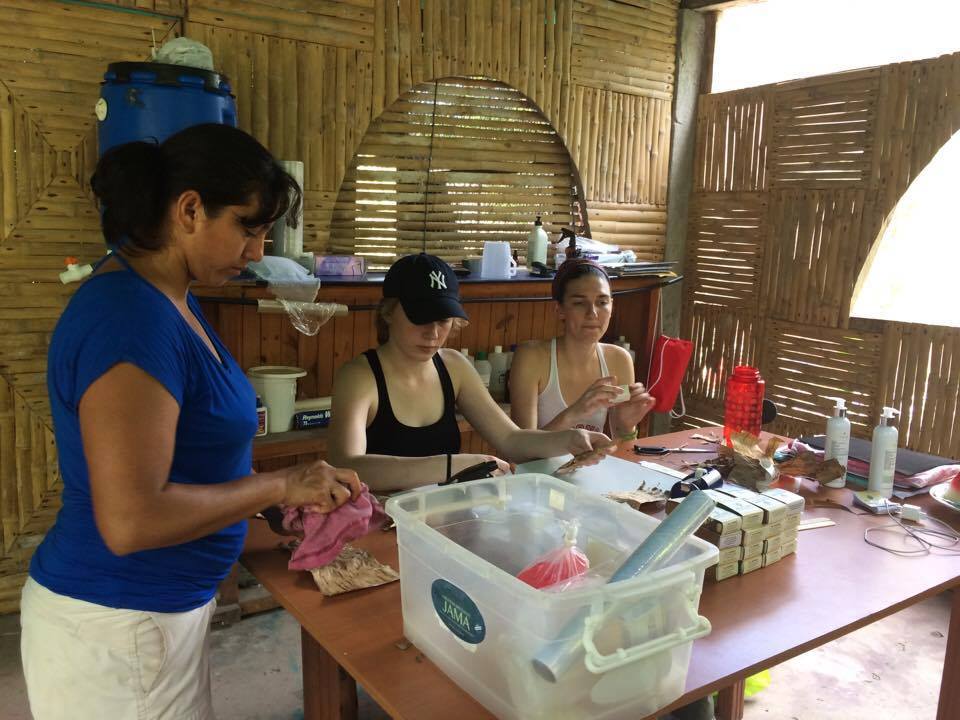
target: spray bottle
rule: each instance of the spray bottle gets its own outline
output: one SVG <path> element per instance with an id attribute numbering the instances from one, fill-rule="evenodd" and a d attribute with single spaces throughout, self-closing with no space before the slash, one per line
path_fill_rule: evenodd
<path id="1" fill-rule="evenodd" d="M 825 452 L 825 460 L 834 459 L 846 470 L 848 462 L 850 431 L 850 422 L 846 415 L 845 402 L 844 398 L 836 398 L 832 417 L 828 419 L 826 427 Z M 845 475 L 827 483 L 826 487 L 837 488 L 845 487 Z"/>
<path id="2" fill-rule="evenodd" d="M 899 410 L 889 407 L 884 407 L 878 424 L 874 430 L 872 438 L 872 448 L 869 471 L 868 490 L 879 493 L 886 498 L 891 497 L 896 463 L 898 439 L 898 431 L 896 427 L 889 424 L 894 416 L 900 414 Z"/>

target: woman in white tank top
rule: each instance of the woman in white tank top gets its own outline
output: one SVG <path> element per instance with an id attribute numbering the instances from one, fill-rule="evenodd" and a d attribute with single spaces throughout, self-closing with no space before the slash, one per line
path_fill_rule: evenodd
<path id="1" fill-rule="evenodd" d="M 603 433 L 608 426 L 610 438 L 625 440 L 637 437 L 635 428 L 655 402 L 640 383 L 634 382 L 634 368 L 630 354 L 621 347 L 600 342 L 608 327 L 612 310 L 612 298 L 608 278 L 600 266 L 586 259 L 574 259 L 563 264 L 553 282 L 552 292 L 564 333 L 556 339 L 528 342 L 516 351 L 510 374 L 511 415 L 520 427 L 556 430 L 576 427 Z M 622 392 L 620 385 L 628 385 L 629 397 L 625 402 L 615 403 Z"/>

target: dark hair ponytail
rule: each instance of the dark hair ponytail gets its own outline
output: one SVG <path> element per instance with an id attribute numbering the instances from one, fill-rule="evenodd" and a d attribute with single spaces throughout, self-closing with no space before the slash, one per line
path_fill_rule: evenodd
<path id="1" fill-rule="evenodd" d="M 91 180 L 91 185 L 103 208 L 102 223 L 104 236 L 109 246 L 149 252 L 157 250 L 165 244 L 164 225 L 168 208 L 184 191 L 193 190 L 198 193 L 208 217 L 216 217 L 226 206 L 246 204 L 255 200 L 256 211 L 241 220 L 246 227 L 254 228 L 274 222 L 293 207 L 287 221 L 295 225 L 303 192 L 294 178 L 282 169 L 272 156 L 257 140 L 237 128 L 219 124 L 200 124 L 182 130 L 158 145 L 145 142 L 128 143 L 108 150 L 99 161 Z"/>
<path id="2" fill-rule="evenodd" d="M 552 282 L 552 296 L 558 303 L 563 301 L 568 284 L 573 280 L 586 275 L 593 274 L 609 282 L 609 277 L 603 267 L 592 260 L 583 257 L 567 259 L 559 268 Z"/>
<path id="3" fill-rule="evenodd" d="M 159 145 L 147 142 L 132 142 L 109 149 L 101 158 L 91 179 L 91 187 L 99 200 L 103 211 L 101 220 L 104 236 L 109 247 L 117 247 L 127 239 L 137 248 L 148 251 L 158 249 L 163 243 L 159 233 L 166 212 L 164 181 L 164 157 Z"/>

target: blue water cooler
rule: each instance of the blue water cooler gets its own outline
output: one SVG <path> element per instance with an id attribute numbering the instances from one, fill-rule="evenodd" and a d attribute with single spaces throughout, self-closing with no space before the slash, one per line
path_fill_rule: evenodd
<path id="1" fill-rule="evenodd" d="M 159 143 L 178 131 L 190 126 L 203 123 L 218 123 L 237 126 L 237 118 L 235 102 L 227 78 L 215 72 L 193 67 L 149 62 L 117 62 L 109 65 L 101 86 L 101 96 L 96 105 L 99 154 L 114 146 L 132 141 L 154 139 Z"/>

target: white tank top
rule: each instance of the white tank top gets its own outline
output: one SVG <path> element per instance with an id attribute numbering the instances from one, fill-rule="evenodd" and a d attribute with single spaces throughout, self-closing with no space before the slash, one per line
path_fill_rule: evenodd
<path id="1" fill-rule="evenodd" d="M 538 427 L 542 428 L 550 422 L 568 407 L 563 397 L 560 387 L 555 337 L 551 341 L 551 365 L 548 383 L 544 390 L 538 397 Z M 578 423 L 575 427 L 597 432 L 603 432 L 607 418 L 607 408 L 601 408 L 592 415 Z M 608 376 L 608 372 L 603 353 L 598 343 L 597 352 L 601 373 L 600 377 Z"/>

